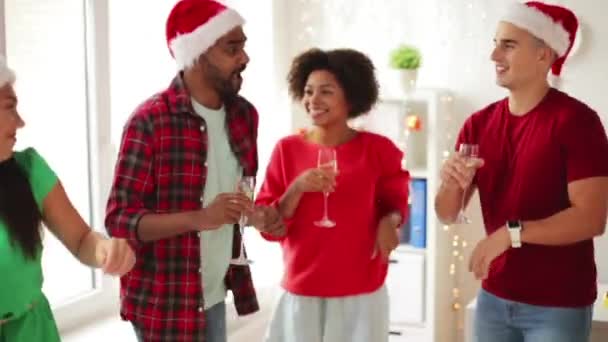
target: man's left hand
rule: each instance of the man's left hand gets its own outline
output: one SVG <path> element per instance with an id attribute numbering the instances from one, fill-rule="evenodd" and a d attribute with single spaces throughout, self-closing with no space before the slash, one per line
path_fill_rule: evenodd
<path id="1" fill-rule="evenodd" d="M 258 231 L 279 237 L 284 236 L 286 232 L 286 228 L 283 220 L 280 214 L 276 208 L 269 206 L 259 206 L 255 208 L 250 221 L 251 223 Z"/>
<path id="2" fill-rule="evenodd" d="M 493 260 L 510 248 L 511 244 L 510 236 L 506 227 L 502 227 L 478 243 L 474 249 L 469 264 L 469 271 L 474 273 L 476 279 L 483 279 L 487 278 L 490 265 Z"/>

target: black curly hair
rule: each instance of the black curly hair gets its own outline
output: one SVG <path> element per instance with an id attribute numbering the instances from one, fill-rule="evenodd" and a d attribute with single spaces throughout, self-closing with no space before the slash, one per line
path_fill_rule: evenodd
<path id="1" fill-rule="evenodd" d="M 344 92 L 346 100 L 350 107 L 349 118 L 353 118 L 369 112 L 378 99 L 379 86 L 375 74 L 375 68 L 371 60 L 364 53 L 351 49 L 338 49 L 326 51 L 317 48 L 313 48 L 299 55 L 293 60 L 288 76 L 289 92 L 292 98 L 299 101 L 303 98 L 305 85 L 310 74 L 314 71 L 325 70 L 334 75 Z"/>

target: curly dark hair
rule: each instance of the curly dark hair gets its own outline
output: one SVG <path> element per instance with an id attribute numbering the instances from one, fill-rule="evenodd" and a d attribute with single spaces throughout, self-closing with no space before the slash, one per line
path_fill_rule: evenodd
<path id="1" fill-rule="evenodd" d="M 325 70 L 334 75 L 344 92 L 346 100 L 350 107 L 349 118 L 353 118 L 369 112 L 378 99 L 379 86 L 375 74 L 375 68 L 372 62 L 364 53 L 351 49 L 338 49 L 326 51 L 317 48 L 313 48 L 297 56 L 293 61 L 288 76 L 289 92 L 292 98 L 299 101 L 303 98 L 305 85 L 310 74 L 314 71 Z"/>

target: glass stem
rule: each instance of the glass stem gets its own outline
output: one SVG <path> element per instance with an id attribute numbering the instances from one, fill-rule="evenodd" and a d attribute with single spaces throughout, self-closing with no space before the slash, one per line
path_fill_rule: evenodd
<path id="1" fill-rule="evenodd" d="M 245 259 L 244 250 L 244 246 L 243 237 L 241 237 L 240 254 L 239 258 L 241 259 Z"/>
<path id="2" fill-rule="evenodd" d="M 460 209 L 461 215 L 464 215 L 465 205 L 466 194 L 467 192 L 468 187 L 467 187 L 465 188 L 464 188 L 462 197 L 461 202 L 461 211 Z"/>
<path id="3" fill-rule="evenodd" d="M 328 192 L 324 192 L 324 214 L 323 218 L 324 220 L 328 220 L 328 200 L 329 194 Z"/>

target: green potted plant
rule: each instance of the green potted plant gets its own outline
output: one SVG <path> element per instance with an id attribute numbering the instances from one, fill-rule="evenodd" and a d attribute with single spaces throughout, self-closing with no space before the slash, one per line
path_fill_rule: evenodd
<path id="1" fill-rule="evenodd" d="M 405 92 L 407 93 L 411 91 L 415 88 L 417 77 L 417 73 L 422 61 L 422 57 L 420 51 L 414 46 L 403 44 L 391 51 L 390 58 L 390 66 L 400 71 L 401 82 Z"/>

